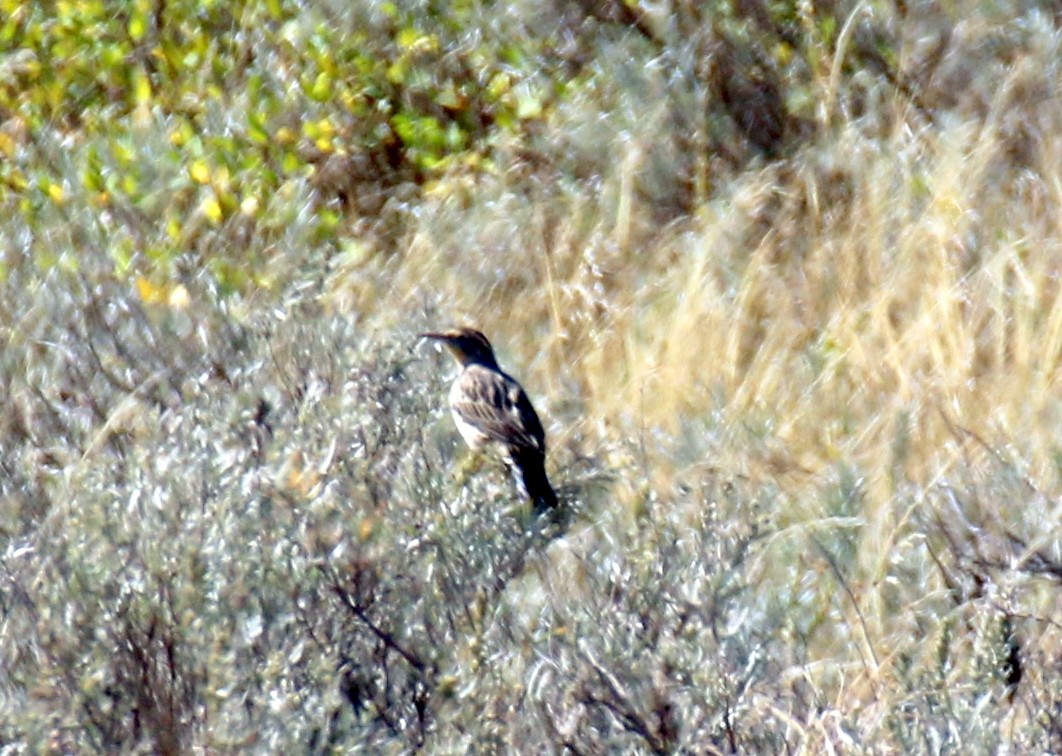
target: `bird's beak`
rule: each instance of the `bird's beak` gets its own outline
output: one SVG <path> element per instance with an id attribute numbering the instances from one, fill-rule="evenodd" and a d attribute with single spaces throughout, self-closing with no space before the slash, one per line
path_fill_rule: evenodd
<path id="1" fill-rule="evenodd" d="M 438 350 L 442 347 L 447 347 L 449 352 L 452 347 L 452 343 L 447 334 L 439 332 L 427 332 L 419 334 L 422 339 L 426 339 L 435 346 L 435 349 Z"/>

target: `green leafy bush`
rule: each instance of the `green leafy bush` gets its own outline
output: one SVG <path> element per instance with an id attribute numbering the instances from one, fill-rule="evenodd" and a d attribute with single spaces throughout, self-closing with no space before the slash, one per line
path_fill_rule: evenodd
<path id="1" fill-rule="evenodd" d="M 1057 14 L 1025 2 L 951 7 L 871 2 L 646 4 L 617 0 L 194 3 L 0 0 L 0 741 L 14 750 L 78 752 L 294 751 L 473 752 L 1060 751 L 1058 429 L 1062 309 L 1057 283 L 1061 36 Z M 546 420 L 565 518 L 537 525 L 497 465 L 470 473 L 444 407 L 448 369 L 413 333 L 462 320 L 489 330 Z"/>

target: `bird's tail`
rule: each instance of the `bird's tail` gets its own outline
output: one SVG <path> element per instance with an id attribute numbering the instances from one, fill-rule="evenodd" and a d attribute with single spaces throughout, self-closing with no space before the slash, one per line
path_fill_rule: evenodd
<path id="1" fill-rule="evenodd" d="M 535 515 L 537 516 L 556 508 L 558 504 L 557 496 L 548 479 L 545 469 L 545 457 L 537 450 L 514 450 L 513 456 L 513 462 L 519 473 L 520 482 L 526 494 L 532 501 Z"/>

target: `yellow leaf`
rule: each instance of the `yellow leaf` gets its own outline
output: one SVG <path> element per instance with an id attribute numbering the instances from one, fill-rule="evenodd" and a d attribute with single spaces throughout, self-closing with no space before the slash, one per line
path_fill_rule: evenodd
<path id="1" fill-rule="evenodd" d="M 145 15 L 139 11 L 134 11 L 130 18 L 128 25 L 128 32 L 133 41 L 140 41 L 145 35 L 147 27 L 147 20 Z"/>
<path id="2" fill-rule="evenodd" d="M 423 33 L 415 28 L 404 28 L 397 33 L 396 40 L 397 44 L 402 48 L 418 52 L 432 52 L 437 50 L 439 46 L 438 38 L 434 35 L 427 35 Z"/>
<path id="3" fill-rule="evenodd" d="M 498 98 L 508 92 L 512 87 L 512 79 L 507 73 L 501 72 L 494 75 L 488 84 L 487 89 L 488 95 L 494 98 Z"/>
<path id="4" fill-rule="evenodd" d="M 284 171 L 289 173 L 299 170 L 303 165 L 303 163 L 297 155 L 290 152 L 285 152 L 281 158 L 281 166 Z"/>
<path id="5" fill-rule="evenodd" d="M 52 183 L 47 187 L 47 192 L 50 198 L 55 204 L 59 205 L 63 204 L 65 197 L 63 189 L 61 185 L 57 183 Z"/>
<path id="6" fill-rule="evenodd" d="M 200 204 L 199 209 L 210 221 L 216 224 L 221 222 L 223 216 L 223 212 L 220 204 L 216 196 L 211 192 Z"/>
<path id="7" fill-rule="evenodd" d="M 348 111 L 353 111 L 359 106 L 360 102 L 357 96 L 347 87 L 343 87 L 340 92 L 338 99 L 339 103 Z"/>
<path id="8" fill-rule="evenodd" d="M 183 122 L 172 131 L 169 136 L 170 144 L 176 147 L 181 147 L 191 139 L 194 135 L 192 128 L 187 122 Z"/>
<path id="9" fill-rule="evenodd" d="M 277 143 L 283 146 L 293 144 L 296 138 L 292 130 L 286 127 L 281 127 L 276 133 L 274 138 Z"/>
<path id="10" fill-rule="evenodd" d="M 410 64 L 405 54 L 394 61 L 387 69 L 387 78 L 393 83 L 402 83 L 406 79 L 409 66 Z"/>
<path id="11" fill-rule="evenodd" d="M 146 72 L 142 69 L 138 69 L 134 74 L 134 80 L 133 84 L 134 94 L 134 103 L 143 104 L 150 102 L 152 95 L 152 91 L 151 84 Z"/>
<path id="12" fill-rule="evenodd" d="M 16 149 L 16 146 L 14 140 L 11 135 L 4 132 L 0 132 L 0 152 L 4 153 L 8 158 L 13 157 Z"/>
<path id="13" fill-rule="evenodd" d="M 326 72 L 322 71 L 316 78 L 314 83 L 309 93 L 310 98 L 319 101 L 325 101 L 330 97 L 332 90 L 332 77 Z"/>
<path id="14" fill-rule="evenodd" d="M 408 27 L 400 30 L 396 37 L 396 41 L 399 46 L 403 48 L 411 48 L 423 35 L 415 28 Z"/>
<path id="15" fill-rule="evenodd" d="M 189 167 L 189 173 L 194 182 L 201 184 L 208 184 L 211 179 L 211 174 L 209 166 L 204 160 L 197 160 Z"/>
<path id="16" fill-rule="evenodd" d="M 166 297 L 164 287 L 158 286 L 142 276 L 137 276 L 136 283 L 138 294 L 143 303 L 153 305 L 161 303 Z"/>

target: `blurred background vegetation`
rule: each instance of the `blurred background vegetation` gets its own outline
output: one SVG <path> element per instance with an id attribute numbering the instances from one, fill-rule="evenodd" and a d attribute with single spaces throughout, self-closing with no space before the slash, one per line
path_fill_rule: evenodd
<path id="1" fill-rule="evenodd" d="M 240 0 L 0 0 L 0 747 L 5 752 L 767 752 L 1062 752 L 1062 16 L 1056 3 L 692 0 Z M 497 468 L 459 476 L 464 454 L 443 405 L 451 367 L 415 334 L 463 322 L 483 328 L 537 403 L 551 441 L 550 471 L 570 510 L 566 524 L 529 527 L 525 505 Z"/>

